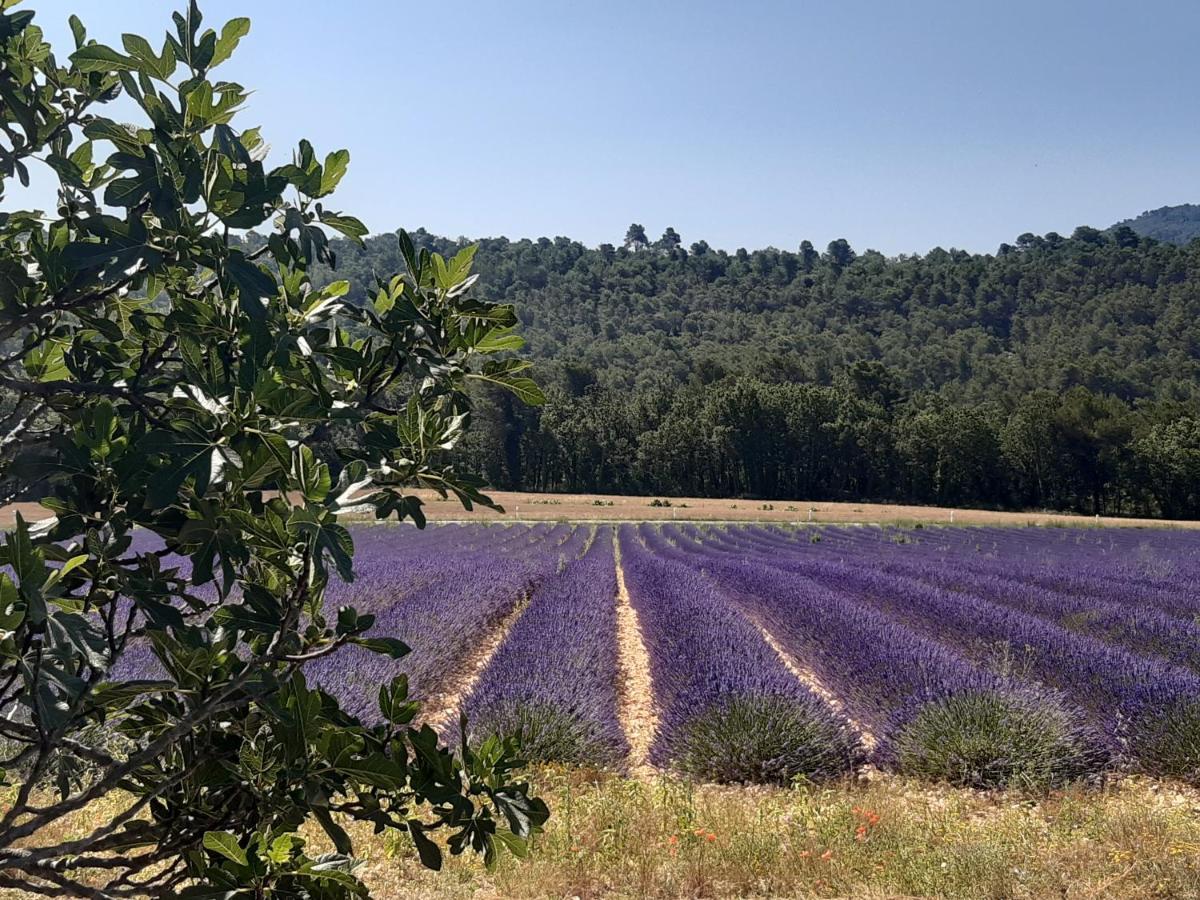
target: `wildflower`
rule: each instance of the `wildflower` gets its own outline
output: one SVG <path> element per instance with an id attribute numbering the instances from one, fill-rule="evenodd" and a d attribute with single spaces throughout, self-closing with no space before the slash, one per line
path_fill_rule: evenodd
<path id="1" fill-rule="evenodd" d="M 811 856 L 810 851 L 804 850 L 799 853 L 800 858 L 807 858 Z"/>
<path id="2" fill-rule="evenodd" d="M 678 836 L 673 834 L 674 835 L 669 836 L 667 840 L 668 844 L 672 845 L 676 845 L 678 842 Z"/>
<path id="3" fill-rule="evenodd" d="M 705 839 L 709 842 L 715 842 L 717 838 L 716 834 L 710 832 L 705 835 Z"/>
<path id="4" fill-rule="evenodd" d="M 704 836 L 705 832 L 703 828 L 696 828 L 693 832 L 695 836 L 700 837 Z"/>
<path id="5" fill-rule="evenodd" d="M 832 849 L 827 849 L 821 856 L 820 858 L 825 861 L 829 861 L 834 855 Z"/>

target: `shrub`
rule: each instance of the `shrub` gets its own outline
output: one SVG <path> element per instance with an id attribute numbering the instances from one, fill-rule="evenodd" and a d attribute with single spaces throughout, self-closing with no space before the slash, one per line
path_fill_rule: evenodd
<path id="1" fill-rule="evenodd" d="M 1130 752 L 1140 770 L 1156 776 L 1177 778 L 1193 784 L 1200 784 L 1200 700 L 1184 698 L 1162 710 L 1136 718 L 1131 726 L 1128 742 Z"/>
<path id="2" fill-rule="evenodd" d="M 530 762 L 547 763 L 552 762 L 582 765 L 615 766 L 621 762 L 621 754 L 615 751 L 612 742 L 595 720 L 576 715 L 571 711 L 555 705 L 519 699 L 489 710 L 473 723 L 472 732 L 481 741 L 493 736 L 502 740 L 512 739 L 517 742 L 521 758 Z"/>
<path id="3" fill-rule="evenodd" d="M 1051 695 L 985 693 L 963 693 L 923 704 L 895 725 L 895 739 L 886 752 L 899 772 L 966 787 L 1046 789 L 1099 772 L 1108 760 L 1097 735 L 1090 732 L 1080 714 L 1069 709 Z"/>
<path id="4" fill-rule="evenodd" d="M 699 780 L 722 783 L 744 783 L 791 784 L 799 778 L 815 781 L 852 775 L 863 760 L 862 748 L 853 732 L 818 701 L 805 702 L 788 695 L 745 695 L 729 698 L 700 712 L 682 728 L 675 742 L 675 767 Z"/>

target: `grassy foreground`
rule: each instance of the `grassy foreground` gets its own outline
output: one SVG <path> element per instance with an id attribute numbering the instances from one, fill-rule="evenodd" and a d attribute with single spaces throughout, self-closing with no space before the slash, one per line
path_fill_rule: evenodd
<path id="1" fill-rule="evenodd" d="M 739 896 L 835 897 L 1096 898 L 1200 898 L 1200 791 L 1161 781 L 1132 777 L 1101 788 L 1079 788 L 1037 797 L 941 788 L 888 775 L 842 786 L 787 789 L 698 786 L 665 777 L 643 782 L 575 769 L 538 769 L 531 777 L 554 811 L 551 822 L 525 861 L 506 856 L 491 873 L 475 860 L 451 859 L 441 874 L 422 870 L 406 834 L 370 835 L 368 828 L 352 835 L 364 864 L 361 872 L 376 898 Z M 82 833 L 90 817 L 81 815 L 57 824 L 57 835 Z"/>
<path id="2" fill-rule="evenodd" d="M 870 897 L 919 896 L 978 898 L 1037 897 L 1200 897 L 1200 791 L 1146 779 L 1128 779 L 1101 789 L 1076 789 L 1037 798 L 942 788 L 889 776 L 847 786 L 788 789 L 703 787 L 665 778 L 643 783 L 609 775 L 559 769 L 539 771 L 534 780 L 553 807 L 552 821 L 527 860 L 504 859 L 492 873 L 471 861 L 454 860 L 441 875 L 421 871 L 405 836 L 360 837 L 360 851 L 367 859 L 363 873 L 377 897 L 431 896 L 444 897 L 845 896 Z"/>

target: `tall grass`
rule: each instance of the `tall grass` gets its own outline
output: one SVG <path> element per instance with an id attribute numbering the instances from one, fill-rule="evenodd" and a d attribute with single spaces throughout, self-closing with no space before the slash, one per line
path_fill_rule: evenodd
<path id="1" fill-rule="evenodd" d="M 505 859 L 493 872 L 458 858 L 440 876 L 419 872 L 406 835 L 367 839 L 366 876 L 377 898 L 424 897 L 840 897 L 1055 898 L 1064 897 L 1200 897 L 1200 791 L 1140 777 L 1100 788 L 1073 787 L 1047 794 L 998 793 L 940 787 L 892 776 L 834 786 L 792 788 L 695 786 L 685 781 L 665 778 L 644 783 L 585 770 L 540 769 L 533 780 L 554 811 L 547 830 L 526 860 Z"/>
<path id="2" fill-rule="evenodd" d="M 583 768 L 545 767 L 530 772 L 537 793 L 551 803 L 552 819 L 524 861 L 505 856 L 490 873 L 477 861 L 449 856 L 443 873 L 422 870 L 408 836 L 394 831 L 373 836 L 369 827 L 351 829 L 357 854 L 364 860 L 362 873 L 377 900 L 408 898 L 647 897 L 785 896 L 789 897 L 1102 898 L 1187 898 L 1200 896 L 1200 790 L 1146 777 L 1128 778 L 1096 789 L 1077 786 L 1048 793 L 992 792 L 931 786 L 913 779 L 889 776 L 831 785 L 789 788 L 700 786 L 666 776 L 643 782 Z M 30 840 L 77 837 L 120 806 L 104 810 L 82 810 Z M 308 831 L 314 852 L 325 845 L 319 827 Z M 0 890 L 3 900 L 17 897 Z"/>

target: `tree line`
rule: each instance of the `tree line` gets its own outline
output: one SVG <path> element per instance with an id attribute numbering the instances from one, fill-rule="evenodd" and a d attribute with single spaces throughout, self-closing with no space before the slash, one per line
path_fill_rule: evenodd
<path id="1" fill-rule="evenodd" d="M 590 385 L 577 394 L 558 384 L 549 388 L 543 408 L 523 409 L 498 396 L 482 405 L 473 431 L 461 450 L 461 459 L 500 488 L 542 491 L 643 493 L 660 495 L 918 503 L 1005 508 L 1049 508 L 1110 515 L 1134 514 L 1192 518 L 1200 514 L 1200 417 L 1171 402 L 1135 405 L 1077 386 L 1064 392 L 1034 391 L 1010 407 L 994 402 L 972 406 L 888 401 L 877 388 L 880 369 L 856 365 L 837 385 L 772 383 L 751 377 L 727 377 L 715 383 L 629 391 Z"/>
<path id="2" fill-rule="evenodd" d="M 794 251 L 772 249 L 726 253 L 699 241 L 686 248 L 672 227 L 656 240 L 634 224 L 621 244 L 589 248 L 568 239 L 482 239 L 476 258 L 484 293 L 515 304 L 548 402 L 535 410 L 483 391 L 472 436 L 457 452 L 499 488 L 982 505 L 1003 508 L 1054 508 L 1088 513 L 1187 516 L 1200 515 L 1200 241 L 1181 247 L 1141 236 L 1128 227 L 1076 229 L 1071 236 L 1024 234 L 989 255 L 937 248 L 924 255 L 890 257 L 836 239 L 820 252 L 807 240 Z M 370 237 L 362 248 L 340 241 L 337 277 L 350 279 L 352 299 L 369 300 L 373 271 L 388 271 L 395 242 Z M 416 243 L 451 254 L 467 242 L 416 232 Z"/>

